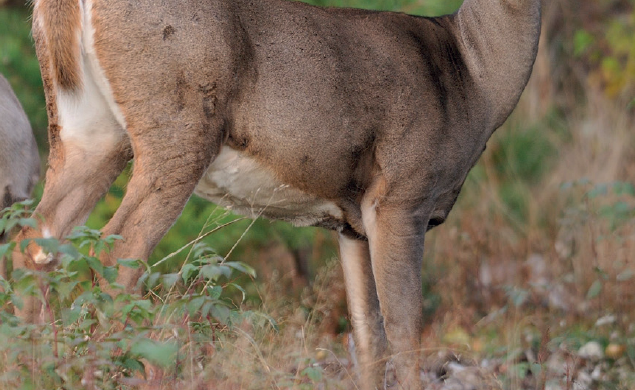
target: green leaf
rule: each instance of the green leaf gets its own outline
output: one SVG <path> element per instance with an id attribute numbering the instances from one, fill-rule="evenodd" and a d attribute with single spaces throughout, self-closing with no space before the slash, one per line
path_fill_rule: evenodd
<path id="1" fill-rule="evenodd" d="M 126 358 L 123 362 L 122 365 L 124 368 L 132 372 L 138 372 L 143 373 L 145 372 L 145 368 L 144 366 L 139 360 L 130 358 Z"/>
<path id="2" fill-rule="evenodd" d="M 228 324 L 231 313 L 229 309 L 229 308 L 226 307 L 222 305 L 213 305 L 211 308 L 211 312 L 212 316 L 218 320 L 221 324 L 226 325 Z"/>
<path id="3" fill-rule="evenodd" d="M 588 299 L 593 299 L 597 297 L 600 293 L 602 289 L 603 285 L 601 281 L 600 280 L 596 280 L 591 286 L 588 291 L 586 297 Z"/>
<path id="4" fill-rule="evenodd" d="M 73 228 L 72 232 L 66 237 L 70 240 L 82 240 L 80 241 L 89 240 L 97 240 L 101 237 L 101 232 L 96 229 L 92 229 L 85 226 L 78 226 Z"/>
<path id="5" fill-rule="evenodd" d="M 72 323 L 73 323 L 79 319 L 81 314 L 82 309 L 80 305 L 71 305 L 70 308 L 66 309 L 63 310 L 63 314 L 61 317 L 63 320 L 65 325 L 67 326 Z"/>
<path id="6" fill-rule="evenodd" d="M 149 312 L 152 308 L 152 302 L 149 300 L 140 299 L 135 301 L 134 300 L 133 304 L 147 312 Z"/>
<path id="7" fill-rule="evenodd" d="M 586 52 L 595 42 L 595 38 L 588 32 L 584 30 L 579 30 L 575 32 L 573 40 L 574 54 L 576 57 L 580 56 Z"/>
<path id="8" fill-rule="evenodd" d="M 74 259 L 75 259 L 81 256 L 80 252 L 76 249 L 76 247 L 70 244 L 63 244 L 59 246 L 58 250 L 59 252 L 67 255 Z"/>
<path id="9" fill-rule="evenodd" d="M 230 286 L 232 286 L 242 292 L 242 302 L 244 302 L 246 298 L 246 292 L 243 287 L 235 283 L 229 283 Z M 221 287 L 219 286 L 214 286 L 217 287 Z M 222 289 L 221 290 L 222 292 Z M 220 293 L 219 294 L 220 296 Z"/>
<path id="10" fill-rule="evenodd" d="M 12 251 L 15 246 L 15 244 L 14 242 L 10 242 L 10 243 L 0 245 L 0 259 L 8 254 Z"/>
<path id="11" fill-rule="evenodd" d="M 96 255 L 100 255 L 105 249 L 106 248 L 106 244 L 105 242 L 100 240 L 100 241 L 95 242 L 93 245 L 93 250 Z"/>
<path id="12" fill-rule="evenodd" d="M 515 307 L 519 307 L 523 305 L 525 303 L 529 296 L 529 291 L 523 289 L 511 287 L 507 289 L 507 294 L 509 298 Z"/>
<path id="13" fill-rule="evenodd" d="M 123 240 L 123 237 L 120 235 L 110 235 L 105 238 L 102 240 L 109 244 L 113 244 L 115 241 L 119 240 Z"/>
<path id="14" fill-rule="evenodd" d="M 161 276 L 161 272 L 154 272 L 148 276 L 147 280 L 143 281 L 144 284 L 150 289 L 154 288 L 157 284 L 158 281 Z"/>
<path id="15" fill-rule="evenodd" d="M 609 279 L 609 276 L 607 272 L 603 270 L 599 267 L 594 267 L 594 271 L 598 276 L 600 278 L 605 281 Z"/>
<path id="16" fill-rule="evenodd" d="M 53 238 L 35 238 L 34 240 L 45 252 L 49 253 L 54 254 L 58 253 L 58 251 L 60 244 L 58 240 Z"/>
<path id="17" fill-rule="evenodd" d="M 311 381 L 316 382 L 318 382 L 322 380 L 323 376 L 322 369 L 318 367 L 306 367 L 301 373 L 302 376 L 308 377 Z"/>
<path id="18" fill-rule="evenodd" d="M 608 188 L 607 184 L 598 184 L 586 194 L 590 198 L 597 198 L 595 197 L 606 195 L 608 192 Z"/>
<path id="19" fill-rule="evenodd" d="M 616 276 L 616 280 L 622 282 L 630 280 L 633 276 L 634 274 L 633 270 L 629 269 L 626 269 Z"/>
<path id="20" fill-rule="evenodd" d="M 205 302 L 205 297 L 203 296 L 199 296 L 190 300 L 187 305 L 188 311 L 190 316 L 192 316 L 201 309 L 202 306 Z"/>
<path id="21" fill-rule="evenodd" d="M 59 283 L 56 287 L 55 291 L 56 290 L 62 300 L 68 299 L 71 295 L 72 292 L 79 282 L 77 281 L 71 281 L 64 283 Z"/>
<path id="22" fill-rule="evenodd" d="M 615 182 L 613 185 L 613 190 L 616 195 L 626 195 L 635 196 L 635 186 L 633 186 L 633 184 L 626 182 Z"/>
<path id="23" fill-rule="evenodd" d="M 246 274 L 254 278 L 256 277 L 256 273 L 255 269 L 246 264 L 245 264 L 241 262 L 225 262 L 224 265 L 225 265 L 245 274 Z"/>
<path id="24" fill-rule="evenodd" d="M 28 226 L 34 229 L 37 229 L 37 222 L 32 218 L 20 218 L 18 221 L 18 225 L 23 226 Z"/>
<path id="25" fill-rule="evenodd" d="M 23 308 L 24 304 L 23 300 L 22 299 L 19 295 L 15 294 L 11 294 L 10 299 L 14 306 L 15 307 L 21 310 Z"/>
<path id="26" fill-rule="evenodd" d="M 97 320 L 91 319 L 85 319 L 79 324 L 78 328 L 84 330 L 89 330 L 93 325 L 97 323 Z"/>
<path id="27" fill-rule="evenodd" d="M 101 275 L 103 275 L 104 270 L 104 266 L 98 258 L 90 256 L 87 256 L 86 259 L 89 266 L 92 269 L 96 272 Z"/>
<path id="28" fill-rule="evenodd" d="M 530 369 L 534 377 L 539 377 L 541 372 L 542 372 L 542 366 L 540 363 L 534 362 L 530 364 Z"/>
<path id="29" fill-rule="evenodd" d="M 215 285 L 217 286 L 209 286 L 207 289 L 210 298 L 215 300 L 220 298 L 220 297 L 222 293 L 223 289 L 221 286 Z M 245 294 L 244 290 L 240 286 L 236 285 L 233 283 L 230 284 L 237 288 Z"/>
<path id="30" fill-rule="evenodd" d="M 14 219 L 10 219 L 6 221 L 5 221 L 3 230 L 6 232 L 8 232 L 12 231 L 15 226 L 16 226 L 18 221 Z"/>
<path id="31" fill-rule="evenodd" d="M 198 269 L 199 268 L 194 265 L 190 263 L 184 265 L 181 271 L 183 282 L 186 283 L 189 279 Z"/>
<path id="32" fill-rule="evenodd" d="M 173 342 L 161 342 L 148 339 L 141 339 L 132 345 L 131 349 L 131 353 L 146 359 L 153 363 L 165 368 L 166 368 L 174 364 L 178 350 L 177 345 Z"/>
<path id="33" fill-rule="evenodd" d="M 210 301 L 206 301 L 200 310 L 200 316 L 203 318 L 207 318 L 210 313 L 212 308 L 214 305 L 215 304 Z"/>
<path id="34" fill-rule="evenodd" d="M 560 186 L 560 190 L 569 190 L 574 187 L 574 183 L 570 181 L 566 181 L 568 182 L 563 182 Z"/>
<path id="35" fill-rule="evenodd" d="M 118 258 L 117 263 L 128 268 L 136 269 L 140 267 L 141 263 L 141 261 L 137 259 L 119 259 Z"/>
<path id="36" fill-rule="evenodd" d="M 103 272 L 103 277 L 110 283 L 114 283 L 116 280 L 118 276 L 118 269 L 115 267 L 104 267 Z"/>
<path id="37" fill-rule="evenodd" d="M 37 389 L 35 385 L 32 381 L 32 379 L 26 378 L 24 382 L 20 388 L 18 389 L 21 390 L 35 390 Z"/>
<path id="38" fill-rule="evenodd" d="M 195 258 L 199 258 L 204 257 L 208 255 L 214 255 L 215 253 L 214 249 L 208 246 L 205 242 L 199 242 L 194 245 L 193 250 L 193 257 Z"/>
<path id="39" fill-rule="evenodd" d="M 216 282 L 223 273 L 223 269 L 222 271 L 221 266 L 214 264 L 209 264 L 204 266 L 200 269 L 199 273 L 203 278 L 208 279 Z"/>
<path id="40" fill-rule="evenodd" d="M 161 277 L 163 287 L 166 288 L 170 288 L 174 286 L 178 281 L 180 277 L 181 276 L 177 273 L 173 273 L 169 274 L 166 274 Z"/>

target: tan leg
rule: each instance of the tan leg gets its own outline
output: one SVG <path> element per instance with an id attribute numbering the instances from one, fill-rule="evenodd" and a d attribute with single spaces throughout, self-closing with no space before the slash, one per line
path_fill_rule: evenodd
<path id="1" fill-rule="evenodd" d="M 117 234 L 123 236 L 123 242 L 116 242 L 112 252 L 102 255 L 102 263 L 113 266 L 118 258 L 129 258 L 146 260 L 154 248 L 179 216 L 211 160 L 211 155 L 217 151 L 220 144 L 220 137 L 210 139 L 208 143 L 196 136 L 202 133 L 203 129 L 198 130 L 189 125 L 187 135 L 182 133 L 176 145 L 170 136 L 161 136 L 172 131 L 180 131 L 185 125 L 172 124 L 172 126 L 147 132 L 139 131 L 137 136 L 131 135 L 135 154 L 133 174 L 122 203 L 116 213 L 103 230 L 104 235 Z M 130 291 L 134 289 L 143 270 L 121 267 L 117 282 Z"/>
<path id="2" fill-rule="evenodd" d="M 350 317 L 352 322 L 355 346 L 360 362 L 358 371 L 363 389 L 374 389 L 383 383 L 386 347 L 387 342 L 384 330 L 383 319 L 379 309 L 379 305 L 372 268 L 368 242 L 364 240 L 352 238 L 340 233 L 339 237 L 340 255 L 345 279 Z"/>
<path id="3" fill-rule="evenodd" d="M 111 147 L 93 151 L 87 151 L 70 142 L 66 143 L 59 141 L 56 148 L 52 148 L 49 159 L 50 167 L 46 176 L 46 183 L 43 198 L 33 213 L 39 220 L 38 230 L 27 227 L 20 232 L 14 241 L 19 242 L 25 239 L 41 237 L 51 237 L 61 239 L 67 235 L 74 226 L 83 224 L 99 199 L 106 193 L 112 183 L 123 170 L 132 155 L 126 138 Z M 25 254 L 19 253 L 19 244 L 13 254 L 13 268 L 28 268 L 49 271 L 53 270 L 57 264 L 56 260 L 34 243 L 30 243 Z M 40 304 L 32 299 L 26 299 L 24 308 L 18 314 L 23 318 L 30 321 L 36 321 L 40 311 Z"/>
<path id="4" fill-rule="evenodd" d="M 390 346 L 391 359 L 396 369 L 398 388 L 420 390 L 422 386 L 420 378 L 420 366 L 419 361 L 422 327 L 422 300 L 421 273 L 425 227 L 413 213 L 397 208 L 391 208 L 385 203 L 369 199 L 362 207 L 364 225 L 369 239 L 372 267 L 387 338 Z"/>

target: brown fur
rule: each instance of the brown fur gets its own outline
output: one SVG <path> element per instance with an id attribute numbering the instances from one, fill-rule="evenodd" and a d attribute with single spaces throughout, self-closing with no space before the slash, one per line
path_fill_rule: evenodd
<path id="1" fill-rule="evenodd" d="M 102 261 L 112 265 L 117 258 L 146 258 L 179 214 L 211 163 L 225 147 L 241 152 L 276 180 L 308 194 L 308 198 L 330 202 L 342 213 L 320 219 L 319 224 L 339 231 L 355 337 L 360 357 L 362 387 L 369 390 L 382 384 L 386 359 L 393 359 L 400 387 L 408 389 L 420 388 L 418 355 L 422 328 L 421 263 L 425 230 L 445 221 L 467 174 L 484 149 L 487 139 L 513 110 L 528 79 L 536 53 L 540 26 L 540 0 L 466 0 L 458 14 L 432 19 L 393 13 L 313 7 L 303 3 L 278 0 L 190 0 L 158 3 L 150 1 L 94 0 L 92 19 L 95 29 L 95 50 L 118 106 L 125 118 L 127 138 L 97 155 L 77 144 L 60 142 L 55 107 L 49 107 L 52 154 L 44 196 L 37 210 L 55 237 L 63 237 L 75 223 L 81 222 L 133 154 L 136 164 L 123 203 L 102 232 L 125 237 Z M 35 34 L 49 106 L 64 85 L 56 74 L 54 62 L 72 68 L 76 41 L 55 38 L 50 31 Z M 68 31 L 53 33 L 73 39 L 75 0 L 57 0 L 66 5 L 36 7 L 36 12 L 73 11 L 68 15 L 45 15 L 44 20 L 59 20 Z M 124 269 L 118 282 L 133 289 L 140 273 Z M 23 237 L 37 236 L 40 232 L 24 229 Z M 68 47 L 63 50 L 47 48 L 47 44 Z"/>
<path id="2" fill-rule="evenodd" d="M 38 57 L 43 84 L 45 92 L 46 106 L 48 121 L 49 153 L 49 158 L 48 162 L 50 167 L 55 167 L 59 163 L 54 159 L 62 158 L 61 143 L 59 140 L 59 134 L 60 130 L 58 124 L 58 119 L 56 103 L 56 90 L 54 87 L 54 83 L 50 61 L 49 52 L 44 33 L 38 24 L 34 22 L 32 30 L 32 35 L 35 42 L 36 53 Z M 38 16 L 38 8 L 36 7 L 33 14 L 35 20 Z"/>
<path id="3" fill-rule="evenodd" d="M 45 34 L 45 39 L 48 45 L 48 54 L 52 72 L 59 87 L 63 89 L 74 90 L 81 87 L 81 78 L 79 58 L 80 50 L 78 39 L 78 34 L 81 26 L 79 2 L 75 1 L 53 0 L 42 0 L 35 3 L 39 13 L 43 15 L 42 21 Z"/>

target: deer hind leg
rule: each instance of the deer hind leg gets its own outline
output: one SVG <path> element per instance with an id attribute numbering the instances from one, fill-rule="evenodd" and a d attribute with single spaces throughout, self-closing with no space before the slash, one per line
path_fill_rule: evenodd
<path id="1" fill-rule="evenodd" d="M 118 210 L 103 230 L 104 235 L 117 234 L 123 236 L 123 241 L 117 242 L 110 253 L 102 255 L 102 263 L 113 266 L 118 258 L 126 258 L 146 260 L 153 249 L 179 216 L 212 158 L 220 146 L 220 131 L 207 131 L 211 129 L 220 130 L 220 125 L 212 126 L 191 120 L 164 124 L 158 128 L 149 129 L 138 127 L 129 128 L 135 156 L 132 178 L 128 184 L 126 193 Z M 142 271 L 141 269 L 120 268 L 117 282 L 130 291 L 134 289 Z M 179 134 L 178 142 L 173 138 L 173 134 Z"/>
<path id="2" fill-rule="evenodd" d="M 426 226 L 416 214 L 399 206 L 393 206 L 387 200 L 375 196 L 371 193 L 365 197 L 362 207 L 363 222 L 369 241 L 373 273 L 385 329 L 390 348 L 391 360 L 394 364 L 399 388 L 421 390 L 420 369 L 419 361 L 422 327 L 422 302 L 421 271 L 423 251 L 423 243 Z"/>
<path id="3" fill-rule="evenodd" d="M 99 199 L 106 193 L 112 183 L 125 167 L 131 156 L 129 142 L 123 129 L 106 110 L 94 109 L 82 117 L 84 121 L 74 120 L 75 116 L 67 120 L 60 115 L 59 137 L 52 137 L 49 164 L 43 196 L 33 214 L 40 220 L 37 230 L 26 226 L 16 238 L 17 242 L 27 239 L 41 237 L 64 238 L 74 226 L 83 224 Z M 13 261 L 14 269 L 26 267 L 34 269 L 51 270 L 56 266 L 56 259 L 50 254 L 46 253 L 33 242 L 27 248 L 26 253 L 14 252 Z M 26 302 L 25 309 L 19 314 L 24 318 L 36 321 L 39 309 L 37 302 Z M 72 104 L 80 110 L 82 97 L 77 97 Z"/>
<path id="4" fill-rule="evenodd" d="M 56 103 L 58 114 L 58 123 L 50 123 L 51 144 L 46 182 L 43 196 L 34 213 L 44 218 L 37 233 L 25 231 L 25 236 L 65 237 L 74 226 L 84 223 L 97 202 L 106 192 L 132 156 L 128 138 L 122 124 L 118 121 L 92 79 L 86 77 L 83 89 L 74 92 L 56 91 Z M 35 264 L 46 264 L 41 252 L 30 252 Z"/>
<path id="5" fill-rule="evenodd" d="M 383 321 L 379 307 L 379 302 L 375 286 L 368 241 L 350 237 L 340 233 L 339 238 L 340 255 L 344 274 L 350 316 L 352 323 L 356 350 L 360 360 L 358 369 L 363 389 L 372 389 L 382 382 L 384 373 L 386 344 Z"/>

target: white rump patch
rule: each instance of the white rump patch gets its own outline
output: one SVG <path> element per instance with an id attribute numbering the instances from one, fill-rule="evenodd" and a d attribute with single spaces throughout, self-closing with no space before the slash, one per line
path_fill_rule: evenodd
<path id="1" fill-rule="evenodd" d="M 82 77 L 82 90 L 71 93 L 58 89 L 56 94 L 59 120 L 59 124 L 62 128 L 60 136 L 65 143 L 69 143 L 86 151 L 97 153 L 106 152 L 119 143 L 125 135 L 126 123 L 122 112 L 115 102 L 111 87 L 97 58 L 94 46 L 94 28 L 91 20 L 92 0 L 80 1 L 82 17 L 81 37 L 81 57 L 80 62 Z"/>

